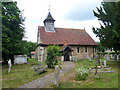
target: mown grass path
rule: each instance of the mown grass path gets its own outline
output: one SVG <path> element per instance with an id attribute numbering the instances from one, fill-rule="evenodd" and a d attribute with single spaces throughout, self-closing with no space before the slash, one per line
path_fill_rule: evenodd
<path id="1" fill-rule="evenodd" d="M 43 88 L 44 86 L 45 85 L 51 83 L 55 82 L 54 81 L 54 72 L 49 74 L 48 74 L 44 76 L 37 79 L 25 84 L 25 85 L 18 87 L 21 88 Z M 58 75 L 62 76 L 66 73 L 70 71 L 74 66 L 75 68 L 75 64 L 72 62 L 64 62 L 63 66 L 62 64 L 62 69 L 60 70 L 60 74 Z"/>

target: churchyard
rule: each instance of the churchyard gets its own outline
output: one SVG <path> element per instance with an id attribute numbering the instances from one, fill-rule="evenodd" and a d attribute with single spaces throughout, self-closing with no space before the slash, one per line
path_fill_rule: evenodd
<path id="1" fill-rule="evenodd" d="M 96 61 L 97 57 L 96 59 L 90 59 L 92 60 L 86 59 L 88 60 L 80 60 L 73 62 L 75 63 L 75 67 L 72 70 L 65 74 L 61 76 L 56 78 L 56 79 L 60 80 L 58 82 L 58 87 L 56 86 L 54 82 L 44 86 L 46 87 L 44 88 L 118 88 L 118 72 L 119 60 L 117 61 L 111 60 L 113 59 L 109 60 L 102 58 L 100 60 L 100 64 Z M 42 74 L 37 74 L 34 72 L 33 65 L 42 64 L 43 64 L 44 66 L 45 62 L 38 62 L 33 59 L 29 59 L 27 64 L 17 65 L 12 65 L 11 71 L 12 72 L 8 73 L 8 65 L 3 65 L 2 70 L 2 88 L 16 88 L 20 86 L 24 85 L 24 84 L 36 79 L 44 76 L 56 70 L 52 69 L 47 69 L 47 72 L 41 73 Z M 85 78 L 83 76 L 83 80 L 81 79 L 80 81 L 78 77 L 76 77 L 76 73 L 79 67 L 80 69 L 82 66 L 82 69 L 86 70 L 87 74 Z M 110 67 L 112 72 L 108 72 L 110 71 L 106 69 L 107 72 L 102 72 L 103 68 L 107 67 L 106 68 Z M 102 67 L 102 69 L 97 69 L 97 77 L 95 76 L 96 70 L 96 64 L 98 68 Z M 63 62 L 59 61 L 59 63 L 63 64 Z M 93 69 L 94 67 L 94 70 L 91 70 L 89 69 Z M 105 60 L 106 62 L 106 63 L 104 62 Z M 90 72 L 91 71 L 93 72 Z"/>
<path id="2" fill-rule="evenodd" d="M 92 62 L 87 61 L 89 60 L 84 60 L 77 62 L 75 62 L 76 66 L 76 67 L 69 72 L 64 75 L 65 76 L 60 77 L 59 84 L 59 86 L 57 87 L 52 83 L 50 85 L 46 85 L 47 88 L 114 88 L 118 88 L 119 83 L 118 72 L 118 68 L 119 62 L 107 61 L 106 64 L 108 68 L 108 66 L 113 68 L 111 69 L 115 72 L 105 72 L 99 73 L 99 71 L 102 71 L 100 70 L 99 69 L 97 74 L 99 78 L 95 78 L 95 73 L 92 73 L 88 72 L 88 75 L 85 80 L 75 80 L 76 76 L 76 72 L 75 70 L 79 68 L 84 67 L 84 68 L 89 70 L 90 67 L 94 67 L 96 64 L 95 60 L 93 59 L 92 58 Z M 104 62 L 105 59 L 100 59 Z M 103 62 L 103 66 L 104 68 L 104 64 Z"/>
<path id="3" fill-rule="evenodd" d="M 47 69 L 47 72 L 40 74 L 40 75 L 34 72 L 33 65 L 39 64 L 43 64 L 43 65 L 46 63 L 42 62 L 43 63 L 36 61 L 38 60 L 30 59 L 29 59 L 27 64 L 22 64 L 18 65 L 20 64 L 16 65 L 18 64 L 12 65 L 11 70 L 10 74 L 9 72 L 8 74 L 8 65 L 2 65 L 2 88 L 16 88 L 22 85 L 24 85 L 24 84 L 33 80 L 41 77 L 45 75 L 54 71 L 53 69 Z"/>

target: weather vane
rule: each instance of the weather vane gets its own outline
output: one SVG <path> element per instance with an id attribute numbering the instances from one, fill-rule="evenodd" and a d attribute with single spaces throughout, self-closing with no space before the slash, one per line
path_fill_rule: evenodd
<path id="1" fill-rule="evenodd" d="M 48 11 L 50 12 L 50 4 L 49 7 Z"/>

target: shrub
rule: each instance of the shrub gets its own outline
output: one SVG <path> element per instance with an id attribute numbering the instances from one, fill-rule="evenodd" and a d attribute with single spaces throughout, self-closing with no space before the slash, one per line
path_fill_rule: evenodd
<path id="1" fill-rule="evenodd" d="M 76 81 L 85 80 L 88 75 L 88 69 L 82 67 L 80 68 L 79 68 L 75 70 L 76 72 L 75 79 Z"/>
<path id="2" fill-rule="evenodd" d="M 46 61 L 45 61 L 48 66 L 48 68 L 54 68 L 56 64 L 57 66 L 58 62 L 58 58 L 60 55 L 60 48 L 58 46 L 54 45 L 52 46 L 48 46 L 47 51 L 47 56 Z"/>

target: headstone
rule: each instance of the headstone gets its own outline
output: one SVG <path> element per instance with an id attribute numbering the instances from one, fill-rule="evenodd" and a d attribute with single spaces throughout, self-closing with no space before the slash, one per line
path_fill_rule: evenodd
<path id="1" fill-rule="evenodd" d="M 91 58 L 89 58 L 89 61 L 92 62 Z"/>
<path id="2" fill-rule="evenodd" d="M 108 52 L 106 59 L 109 61 L 110 61 L 110 57 Z"/>
<path id="3" fill-rule="evenodd" d="M 11 60 L 10 58 L 8 62 L 9 70 L 8 68 L 8 72 L 9 74 L 11 69 L 12 63 L 11 65 Z"/>
<path id="4" fill-rule="evenodd" d="M 104 65 L 106 68 L 106 61 L 104 59 Z"/>
<path id="5" fill-rule="evenodd" d="M 119 60 L 119 55 L 117 55 L 117 60 Z"/>
<path id="6" fill-rule="evenodd" d="M 77 57 L 76 55 L 75 60 L 77 63 Z"/>
<path id="7" fill-rule="evenodd" d="M 95 59 L 96 62 L 99 63 L 100 63 L 99 56 L 98 54 Z"/>
<path id="8" fill-rule="evenodd" d="M 59 78 L 59 70 L 60 72 L 59 66 L 55 66 L 55 71 L 54 75 L 55 79 L 55 84 L 58 88 L 58 86 L 59 82 L 58 84 Z"/>
<path id="9" fill-rule="evenodd" d="M 117 61 L 117 55 L 115 53 L 115 61 Z"/>
<path id="10" fill-rule="evenodd" d="M 88 60 L 89 58 L 88 53 L 86 57 Z"/>
<path id="11" fill-rule="evenodd" d="M 120 61 L 120 54 L 119 56 L 119 63 Z"/>
<path id="12" fill-rule="evenodd" d="M 113 61 L 115 61 L 115 56 L 113 54 L 112 57 Z"/>
<path id="13" fill-rule="evenodd" d="M 105 54 L 104 57 L 104 59 L 107 59 L 107 54 Z"/>
<path id="14" fill-rule="evenodd" d="M 100 60 L 100 65 L 102 65 L 102 60 Z"/>
<path id="15" fill-rule="evenodd" d="M 72 61 L 74 61 L 74 56 L 72 56 Z"/>

